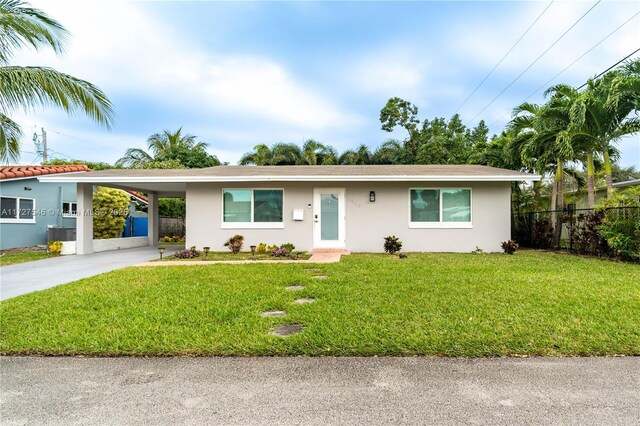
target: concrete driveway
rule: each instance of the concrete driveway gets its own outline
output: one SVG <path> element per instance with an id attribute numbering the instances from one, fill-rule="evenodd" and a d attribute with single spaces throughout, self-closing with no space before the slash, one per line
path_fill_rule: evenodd
<path id="1" fill-rule="evenodd" d="M 413 357 L 409 358 L 305 358 L 94 358 L 4 357 L 0 359 L 1 375 L 0 405 L 3 426 L 30 424 L 220 424 L 224 425 L 275 424 L 467 424 L 512 425 L 548 424 L 561 425 L 637 425 L 640 418 L 640 358 L 512 358 L 458 359 Z"/>
<path id="2" fill-rule="evenodd" d="M 0 301 L 24 294 L 53 287 L 80 279 L 119 269 L 158 258 L 158 249 L 150 247 L 139 248 L 111 251 L 79 256 L 75 255 L 55 257 L 36 261 L 0 267 Z M 167 247 L 165 255 L 171 254 L 178 247 Z"/>

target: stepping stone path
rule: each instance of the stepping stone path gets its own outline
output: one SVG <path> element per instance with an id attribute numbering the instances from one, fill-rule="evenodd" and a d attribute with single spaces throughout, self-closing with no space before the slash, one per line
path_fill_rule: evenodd
<path id="1" fill-rule="evenodd" d="M 293 291 L 299 291 L 304 289 L 304 286 L 298 285 L 293 285 L 295 286 L 290 286 L 286 287 L 286 290 Z"/>
<path id="2" fill-rule="evenodd" d="M 325 279 L 329 277 L 325 275 L 315 275 L 317 276 L 312 276 L 312 278 L 317 279 Z"/>
<path id="3" fill-rule="evenodd" d="M 295 300 L 294 303 L 299 304 L 314 303 L 315 301 L 315 299 L 313 298 L 302 298 Z"/>
<path id="4" fill-rule="evenodd" d="M 279 317 L 286 316 L 286 312 L 284 311 L 269 311 L 261 313 L 261 316 L 266 317 Z"/>
<path id="5" fill-rule="evenodd" d="M 283 324 L 273 329 L 272 334 L 282 337 L 284 337 L 301 332 L 303 330 L 303 326 L 299 324 Z"/>

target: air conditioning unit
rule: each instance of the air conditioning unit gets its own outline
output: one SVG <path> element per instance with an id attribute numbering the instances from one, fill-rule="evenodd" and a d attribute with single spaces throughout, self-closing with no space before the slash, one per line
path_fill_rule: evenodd
<path id="1" fill-rule="evenodd" d="M 76 241 L 76 228 L 68 227 L 52 227 L 54 226 L 48 228 L 48 241 Z"/>

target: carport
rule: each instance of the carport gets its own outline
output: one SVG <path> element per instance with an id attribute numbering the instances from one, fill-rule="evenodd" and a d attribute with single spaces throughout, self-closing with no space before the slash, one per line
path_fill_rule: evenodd
<path id="1" fill-rule="evenodd" d="M 99 251 L 104 251 L 145 246 L 157 246 L 159 238 L 158 198 L 186 198 L 186 182 L 176 182 L 175 176 L 170 176 L 174 170 L 153 170 L 133 169 L 123 170 L 115 169 L 106 171 L 45 176 L 38 178 L 43 182 L 59 183 L 64 182 L 75 182 L 77 186 L 76 248 L 76 254 L 83 255 Z M 103 240 L 93 240 L 93 190 L 95 186 L 102 186 L 148 194 L 148 237 L 119 238 Z"/>

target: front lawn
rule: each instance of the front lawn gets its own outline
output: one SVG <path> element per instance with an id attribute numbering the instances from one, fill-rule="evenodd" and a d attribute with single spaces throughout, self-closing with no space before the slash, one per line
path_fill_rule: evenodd
<path id="1" fill-rule="evenodd" d="M 42 249 L 27 248 L 23 249 L 15 249 L 5 250 L 0 252 L 0 266 L 6 266 L 14 264 L 28 262 L 43 259 L 48 257 L 47 251 Z"/>
<path id="2" fill-rule="evenodd" d="M 411 254 L 404 260 L 395 256 L 354 254 L 335 264 L 227 264 L 129 268 L 1 302 L 0 351 L 7 354 L 193 355 L 434 355 L 457 356 L 580 355 L 640 354 L 640 266 L 552 253 L 521 251 L 515 255 Z M 302 324 L 303 332 L 282 338 L 269 333 L 279 324 Z M 284 317 L 261 317 L 263 311 L 286 310 Z M 315 303 L 295 304 L 297 298 L 315 298 Z M 285 290 L 285 286 L 304 285 L 302 291 Z M 329 276 L 324 279 L 312 278 L 318 275 Z"/>

